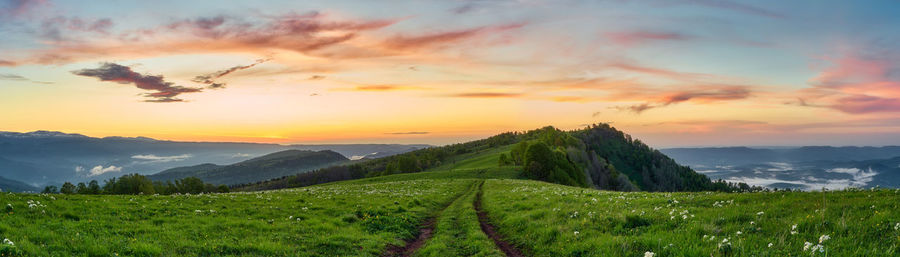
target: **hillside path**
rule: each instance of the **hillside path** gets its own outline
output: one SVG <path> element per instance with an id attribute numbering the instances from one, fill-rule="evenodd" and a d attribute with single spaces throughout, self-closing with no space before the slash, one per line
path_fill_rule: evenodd
<path id="1" fill-rule="evenodd" d="M 381 256 L 384 257 L 395 257 L 399 256 L 406 257 L 413 256 L 414 253 L 432 238 L 435 228 L 437 219 L 443 214 L 445 210 L 474 190 L 477 182 L 473 182 L 466 191 L 462 192 L 458 195 L 446 206 L 441 209 L 436 216 L 428 218 L 425 223 L 419 226 L 420 227 L 418 236 L 412 240 L 407 240 L 405 246 L 389 245 L 385 251 Z"/>
<path id="2" fill-rule="evenodd" d="M 491 224 L 489 222 L 487 214 L 482 208 L 482 202 L 483 188 L 484 180 L 478 186 L 478 192 L 474 204 L 482 231 L 492 239 L 497 247 L 508 257 L 523 257 L 525 255 L 513 245 L 503 239 L 496 231 L 495 227 Z"/>

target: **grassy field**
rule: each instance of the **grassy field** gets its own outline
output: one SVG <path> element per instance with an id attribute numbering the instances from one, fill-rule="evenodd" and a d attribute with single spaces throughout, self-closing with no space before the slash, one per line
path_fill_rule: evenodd
<path id="1" fill-rule="evenodd" d="M 599 191 L 524 180 L 488 180 L 484 186 L 484 207 L 490 215 L 492 221 L 506 238 L 532 256 L 643 256 L 648 252 L 663 256 L 900 256 L 900 190 L 821 192 L 782 192 L 731 194 L 721 193 L 628 193 Z"/>
<path id="2" fill-rule="evenodd" d="M 492 148 L 478 152 L 462 155 L 452 159 L 447 163 L 429 170 L 430 171 L 453 171 L 473 169 L 477 169 L 494 168 L 499 166 L 499 156 L 504 153 L 508 154 L 514 145 L 508 145 L 499 147 Z"/>
<path id="3" fill-rule="evenodd" d="M 403 244 L 402 239 L 412 238 L 417 226 L 471 187 L 473 180 L 409 180 L 405 181 L 364 184 L 316 186 L 307 188 L 253 193 L 167 196 L 89 196 L 67 195 L 0 194 L 0 203 L 4 211 L 0 217 L 0 237 L 7 239 L 15 245 L 0 245 L 0 255 L 39 256 L 264 256 L 378 256 L 388 244 Z"/>
<path id="4" fill-rule="evenodd" d="M 347 181 L 289 190 L 203 195 L 148 196 L 0 194 L 0 236 L 15 244 L 0 243 L 0 256 L 380 256 L 392 245 L 401 246 L 414 239 L 426 220 L 434 220 L 433 233 L 411 256 L 504 256 L 502 252 L 482 230 L 473 203 L 481 192 L 483 209 L 502 239 L 528 256 L 643 256 L 648 253 L 657 256 L 900 256 L 900 190 L 866 190 L 831 192 L 707 193 L 628 193 L 593 190 L 518 179 L 519 171 L 514 167 L 497 167 L 496 158 L 506 150 L 484 151 L 430 171 Z"/>

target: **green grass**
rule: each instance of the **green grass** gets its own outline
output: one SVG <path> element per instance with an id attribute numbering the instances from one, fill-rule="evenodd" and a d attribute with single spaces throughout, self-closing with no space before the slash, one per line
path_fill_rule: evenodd
<path id="1" fill-rule="evenodd" d="M 444 210 L 438 218 L 434 235 L 424 246 L 416 252 L 415 256 L 421 257 L 434 256 L 438 257 L 449 256 L 505 256 L 495 245 L 493 241 L 486 235 L 482 231 L 473 204 L 478 191 L 478 185 L 473 184 L 468 191 Z"/>
<path id="2" fill-rule="evenodd" d="M 431 171 L 462 170 L 473 169 L 477 169 L 494 168 L 499 166 L 499 156 L 504 153 L 508 154 L 514 145 L 508 145 L 499 147 L 492 148 L 478 152 L 458 156 L 450 160 L 445 164 L 428 170 Z"/>
<path id="3" fill-rule="evenodd" d="M 0 194 L 0 207 L 4 211 L 0 216 L 0 238 L 7 238 L 15 243 L 14 250 L 22 256 L 327 256 L 378 256 L 387 244 L 403 244 L 402 239 L 413 237 L 420 223 L 448 204 L 472 184 L 474 180 L 414 180 L 406 181 L 364 184 L 316 186 L 307 188 L 264 192 L 199 195 L 165 196 L 95 196 L 16 194 Z"/>
<path id="4" fill-rule="evenodd" d="M 488 180 L 484 186 L 484 206 L 492 222 L 506 238 L 532 256 L 642 256 L 648 251 L 660 256 L 818 256 L 834 256 L 900 256 L 900 190 L 821 192 L 781 192 L 732 194 L 724 193 L 628 193 L 601 191 L 522 180 Z M 825 252 L 804 251 L 805 241 L 817 246 L 822 235 L 832 238 L 821 243 Z"/>
<path id="5" fill-rule="evenodd" d="M 856 190 L 825 192 L 711 193 L 628 193 L 593 190 L 519 179 L 517 167 L 497 167 L 493 162 L 502 150 L 472 154 L 470 159 L 447 164 L 458 169 L 402 174 L 278 191 L 201 195 L 151 196 L 0 194 L 0 239 L 9 238 L 16 246 L 0 244 L 0 256 L 379 256 L 389 244 L 403 245 L 405 240 L 414 238 L 420 224 L 432 216 L 437 220 L 433 238 L 416 252 L 415 256 L 503 256 L 491 240 L 481 232 L 473 204 L 479 183 L 483 180 L 483 207 L 500 234 L 530 256 L 643 256 L 646 251 L 658 256 L 860 256 L 900 256 L 900 190 Z M 818 244 L 824 234 L 831 238 L 821 243 L 824 253 L 804 250 L 804 243 Z"/>

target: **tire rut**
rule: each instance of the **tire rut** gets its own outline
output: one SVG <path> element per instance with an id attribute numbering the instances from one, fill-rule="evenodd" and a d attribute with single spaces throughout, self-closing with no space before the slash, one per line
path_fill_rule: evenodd
<path id="1" fill-rule="evenodd" d="M 478 186 L 478 191 L 475 200 L 474 205 L 482 231 L 492 239 L 497 247 L 508 257 L 524 257 L 521 251 L 513 245 L 506 241 L 496 232 L 496 228 L 490 224 L 486 212 L 482 208 L 482 198 L 483 192 L 482 187 L 485 181 L 482 181 Z"/>
<path id="2" fill-rule="evenodd" d="M 438 212 L 438 214 L 427 219 L 420 227 L 418 236 L 412 240 L 407 240 L 405 245 L 401 246 L 395 245 L 388 245 L 381 257 L 395 257 L 399 256 L 406 257 L 412 256 L 418 249 L 425 245 L 426 242 L 432 238 L 435 227 L 437 218 L 440 217 L 447 208 L 460 199 L 473 189 L 475 182 L 469 188 L 458 195 Z"/>

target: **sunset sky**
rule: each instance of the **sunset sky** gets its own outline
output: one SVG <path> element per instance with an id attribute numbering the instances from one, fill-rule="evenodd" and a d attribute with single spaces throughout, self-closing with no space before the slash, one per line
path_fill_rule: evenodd
<path id="1" fill-rule="evenodd" d="M 293 143 L 457 143 L 508 131 L 532 129 L 548 125 L 570 130 L 601 121 L 608 123 L 656 147 L 746 145 L 900 145 L 900 4 L 896 1 L 811 1 L 732 1 L 728 0 L 616 1 L 485 0 L 479 1 L 178 1 L 116 1 L 0 0 L 0 131 L 51 130 L 95 136 L 141 136 L 180 141 L 227 141 Z"/>

